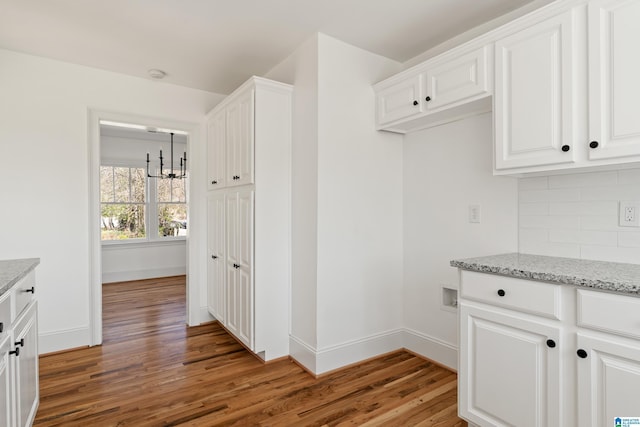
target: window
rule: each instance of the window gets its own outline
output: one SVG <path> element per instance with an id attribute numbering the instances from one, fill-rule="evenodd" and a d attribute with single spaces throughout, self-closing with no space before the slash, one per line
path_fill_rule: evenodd
<path id="1" fill-rule="evenodd" d="M 182 236 L 186 236 L 187 217 L 185 183 L 184 179 L 175 180 L 163 179 L 156 179 L 157 184 L 156 191 L 157 196 L 156 201 L 158 232 L 158 237 Z"/>
<path id="2" fill-rule="evenodd" d="M 127 241 L 164 240 L 184 237 L 187 233 L 187 213 L 185 180 L 151 179 L 146 177 L 146 169 L 141 168 L 102 165 L 100 169 L 101 225 L 101 241 Z"/>
<path id="3" fill-rule="evenodd" d="M 145 177 L 146 173 L 143 168 L 135 168 L 108 166 L 100 166 L 101 219 L 101 240 L 115 240 L 138 239 L 146 237 L 145 218 Z"/>

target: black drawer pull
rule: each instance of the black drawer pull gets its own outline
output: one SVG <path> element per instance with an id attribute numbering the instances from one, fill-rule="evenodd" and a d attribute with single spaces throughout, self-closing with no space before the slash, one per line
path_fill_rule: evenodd
<path id="1" fill-rule="evenodd" d="M 31 288 L 23 290 L 25 291 L 23 292 L 35 294 L 35 287 L 32 286 Z"/>
<path id="2" fill-rule="evenodd" d="M 588 354 L 587 353 L 584 349 L 578 349 L 577 352 L 578 357 L 583 358 L 587 358 Z"/>
<path id="3" fill-rule="evenodd" d="M 14 343 L 17 348 L 17 346 L 24 347 L 24 338 L 23 338 L 19 341 L 17 341 Z"/>
<path id="4" fill-rule="evenodd" d="M 18 357 L 20 353 L 20 348 L 16 348 L 14 351 L 10 351 L 9 354 L 10 355 L 14 355 Z"/>
<path id="5" fill-rule="evenodd" d="M 506 293 L 503 289 L 499 289 L 497 292 L 497 293 L 500 297 L 504 297 L 506 294 Z"/>
<path id="6" fill-rule="evenodd" d="M 554 340 L 550 339 L 549 338 L 546 342 L 547 346 L 550 348 L 555 348 L 556 346 L 556 344 Z"/>

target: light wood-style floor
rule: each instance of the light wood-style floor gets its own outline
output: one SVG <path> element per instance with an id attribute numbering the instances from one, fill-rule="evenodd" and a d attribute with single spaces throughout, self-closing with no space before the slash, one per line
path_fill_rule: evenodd
<path id="1" fill-rule="evenodd" d="M 395 352 L 315 379 L 291 361 L 283 360 L 265 365 L 245 350 L 216 323 L 190 328 L 185 327 L 185 277 L 167 278 L 105 285 L 103 289 L 104 313 L 104 345 L 43 356 L 40 360 L 40 403 L 35 426 L 342 426 L 366 425 L 377 426 L 466 426 L 464 422 L 457 418 L 456 381 L 455 374 L 404 351 Z"/>

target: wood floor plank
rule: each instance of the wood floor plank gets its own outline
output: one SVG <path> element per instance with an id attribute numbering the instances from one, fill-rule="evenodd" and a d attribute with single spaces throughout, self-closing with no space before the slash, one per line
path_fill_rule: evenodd
<path id="1" fill-rule="evenodd" d="M 265 365 L 250 354 L 216 322 L 191 328 L 185 326 L 185 276 L 109 284 L 103 285 L 103 346 L 40 356 L 40 404 L 34 425 L 46 427 L 61 426 L 191 426 L 195 427 L 232 426 L 467 426 L 457 415 L 456 374 L 404 351 L 397 351 L 315 379 L 293 362 L 285 360 Z"/>

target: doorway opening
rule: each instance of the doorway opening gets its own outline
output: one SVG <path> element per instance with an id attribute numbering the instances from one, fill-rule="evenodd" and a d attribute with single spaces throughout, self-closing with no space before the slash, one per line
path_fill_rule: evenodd
<path id="1" fill-rule="evenodd" d="M 194 324 L 191 308 L 198 292 L 191 292 L 189 284 L 190 267 L 188 254 L 190 246 L 190 196 L 188 154 L 194 131 L 194 125 L 121 114 L 90 111 L 89 125 L 90 181 L 90 242 L 91 274 L 90 300 L 91 345 L 100 345 L 103 339 L 103 284 L 141 281 L 166 277 L 182 277 L 185 287 L 186 310 L 185 323 Z"/>

